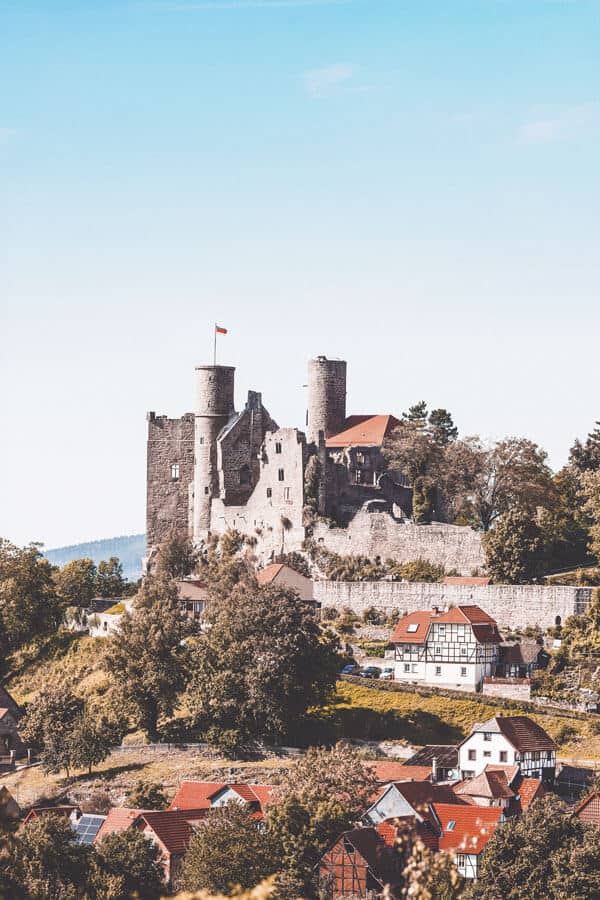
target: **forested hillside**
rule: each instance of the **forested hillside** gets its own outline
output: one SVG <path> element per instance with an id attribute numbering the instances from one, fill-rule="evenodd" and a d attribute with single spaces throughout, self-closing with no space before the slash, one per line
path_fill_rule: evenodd
<path id="1" fill-rule="evenodd" d="M 102 560 L 117 556 L 123 565 L 123 576 L 129 580 L 136 580 L 141 576 L 142 566 L 142 560 L 145 550 L 145 534 L 137 534 L 110 538 L 43 551 L 46 558 L 54 565 L 62 566 L 75 559 L 88 558 L 97 564 Z"/>

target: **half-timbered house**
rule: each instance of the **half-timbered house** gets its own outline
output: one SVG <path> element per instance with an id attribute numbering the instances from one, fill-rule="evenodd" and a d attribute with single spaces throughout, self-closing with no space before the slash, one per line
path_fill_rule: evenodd
<path id="1" fill-rule="evenodd" d="M 493 675 L 496 668 L 501 637 L 496 622 L 486 613 L 477 606 L 458 606 L 441 613 L 436 609 L 411 613 L 399 621 L 393 633 L 391 640 L 395 648 L 395 678 L 400 681 L 430 684 L 455 689 L 475 691 L 481 686 L 484 677 Z"/>
<path id="2" fill-rule="evenodd" d="M 459 768 L 463 779 L 473 778 L 484 770 L 489 764 L 518 765 L 522 777 L 541 778 L 545 783 L 554 781 L 556 762 L 556 746 L 544 729 L 531 719 L 525 716 L 497 716 L 484 723 L 475 725 L 471 733 L 459 746 Z"/>

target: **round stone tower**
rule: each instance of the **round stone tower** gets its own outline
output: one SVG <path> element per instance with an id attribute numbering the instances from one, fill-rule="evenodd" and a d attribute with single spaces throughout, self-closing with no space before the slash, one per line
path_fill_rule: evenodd
<path id="1" fill-rule="evenodd" d="M 222 428 L 226 425 L 234 411 L 234 367 L 204 365 L 195 367 L 195 442 L 194 486 L 192 531 L 195 542 L 204 539 L 209 531 L 211 522 L 211 501 L 219 492 L 219 484 L 217 462 L 217 437 Z"/>
<path id="2" fill-rule="evenodd" d="M 340 360 L 329 360 L 324 356 L 320 356 L 315 359 L 309 361 L 308 376 L 307 441 L 318 443 L 318 434 L 320 430 L 324 431 L 326 438 L 340 432 L 343 428 L 346 415 L 346 361 Z"/>

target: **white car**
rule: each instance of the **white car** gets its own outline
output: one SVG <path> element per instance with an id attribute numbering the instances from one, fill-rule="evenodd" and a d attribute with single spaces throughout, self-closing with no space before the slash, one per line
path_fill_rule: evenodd
<path id="1" fill-rule="evenodd" d="M 394 668 L 390 667 L 386 667 L 381 670 L 380 679 L 387 680 L 394 680 Z"/>

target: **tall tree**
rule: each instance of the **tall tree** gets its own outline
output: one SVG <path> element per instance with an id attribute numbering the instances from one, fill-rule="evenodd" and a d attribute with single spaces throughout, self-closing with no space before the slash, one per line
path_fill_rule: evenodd
<path id="1" fill-rule="evenodd" d="M 184 578 L 194 572 L 198 561 L 199 555 L 190 537 L 184 532 L 173 530 L 159 547 L 156 563 L 156 572 L 158 576 L 176 579 Z"/>
<path id="2" fill-rule="evenodd" d="M 600 896 L 600 829 L 593 825 L 586 825 L 573 815 L 553 795 L 549 796 L 535 802 L 523 816 L 510 818 L 497 829 L 484 850 L 479 879 L 464 895 L 472 900 L 561 900 L 572 898 L 591 900 Z"/>
<path id="3" fill-rule="evenodd" d="M 486 569 L 496 583 L 512 584 L 529 583 L 541 577 L 546 570 L 547 560 L 546 549 L 541 528 L 528 514 L 516 509 L 505 514 L 484 537 L 484 549 L 486 561 Z"/>
<path id="4" fill-rule="evenodd" d="M 301 882 L 306 891 L 314 890 L 314 870 L 323 854 L 342 832 L 350 828 L 361 816 L 376 788 L 376 783 L 373 772 L 355 750 L 338 744 L 331 749 L 311 748 L 287 774 L 278 791 L 277 802 L 269 806 L 267 816 L 268 828 L 279 846 L 278 853 L 286 870 Z"/>
<path id="5" fill-rule="evenodd" d="M 413 425 L 421 429 L 425 429 L 427 421 L 428 412 L 427 408 L 427 404 L 424 400 L 418 402 L 410 407 L 407 411 L 402 414 L 402 422 L 411 425 Z"/>
<path id="6" fill-rule="evenodd" d="M 600 469 L 595 470 L 587 470 L 581 476 L 581 483 L 582 493 L 584 500 L 584 510 L 589 516 L 593 524 L 590 526 L 590 542 L 589 546 L 591 551 L 598 561 L 600 561 Z"/>
<path id="7" fill-rule="evenodd" d="M 86 896 L 85 890 L 88 866 L 92 852 L 90 848 L 77 843 L 75 833 L 69 821 L 60 816 L 48 816 L 31 821 L 21 832 L 13 859 L 13 871 L 28 900 L 75 900 Z"/>
<path id="8" fill-rule="evenodd" d="M 83 715 L 84 703 L 65 686 L 50 686 L 42 689 L 28 705 L 26 713 L 19 725 L 20 736 L 27 745 L 38 750 L 44 771 L 55 773 L 65 769 L 68 776 L 73 764 L 72 748 L 70 738 L 78 720 Z"/>
<path id="9" fill-rule="evenodd" d="M 127 900 L 138 897 L 144 900 L 158 900 L 165 891 L 163 870 L 161 865 L 159 848 L 139 832 L 130 829 L 122 832 L 114 832 L 105 836 L 97 848 L 95 871 L 91 873 L 92 889 L 90 893 L 95 900 Z M 110 893 L 105 889 L 110 886 Z"/>
<path id="10" fill-rule="evenodd" d="M 58 596 L 63 606 L 87 606 L 95 595 L 97 568 L 91 559 L 83 558 L 68 562 L 54 575 L 54 579 Z"/>
<path id="11" fill-rule="evenodd" d="M 339 666 L 338 645 L 332 634 L 322 633 L 312 608 L 292 591 L 272 587 L 260 589 L 257 585 L 239 584 L 227 599 L 217 599 L 210 604 L 206 616 L 208 627 L 197 639 L 192 651 L 191 669 L 193 674 L 188 694 L 189 706 L 197 721 L 217 743 L 226 741 L 234 747 L 256 739 L 281 740 L 304 715 L 309 707 L 323 702 L 332 691 Z"/>
<path id="12" fill-rule="evenodd" d="M 442 408 L 432 410 L 429 415 L 429 430 L 435 442 L 441 446 L 446 446 L 457 439 L 458 435 L 458 429 L 455 425 L 451 414 L 448 410 Z"/>
<path id="13" fill-rule="evenodd" d="M 588 435 L 584 443 L 577 439 L 570 451 L 569 458 L 569 464 L 579 474 L 600 469 L 600 421 L 596 421 L 596 426 Z"/>
<path id="14" fill-rule="evenodd" d="M 53 568 L 40 552 L 40 545 L 33 543 L 21 548 L 0 537 L 0 661 L 4 660 L 6 653 L 28 641 L 46 634 L 58 625 L 60 618 L 60 607 L 53 579 Z"/>
<path id="15" fill-rule="evenodd" d="M 95 583 L 95 589 L 98 595 L 103 598 L 113 598 L 122 596 L 126 591 L 127 586 L 123 576 L 123 567 L 120 561 L 117 557 L 110 557 L 110 559 L 101 561 L 98 565 Z"/>
<path id="16" fill-rule="evenodd" d="M 184 640 L 190 635 L 191 623 L 181 614 L 177 601 L 177 591 L 173 582 L 157 578 L 148 578 L 137 597 L 132 612 L 123 614 L 118 632 L 110 639 L 105 662 L 106 668 L 115 680 L 118 693 L 131 706 L 137 723 L 151 740 L 157 740 L 159 718 L 173 713 L 178 694 L 186 687 L 188 650 Z"/>
<path id="17" fill-rule="evenodd" d="M 254 887 L 267 877 L 276 874 L 280 865 L 277 855 L 277 846 L 272 834 L 261 829 L 253 811 L 249 806 L 232 801 L 225 806 L 211 810 L 197 828 L 185 857 L 182 875 L 182 886 L 189 891 L 205 890 L 228 896 L 238 887 L 245 889 Z"/>

